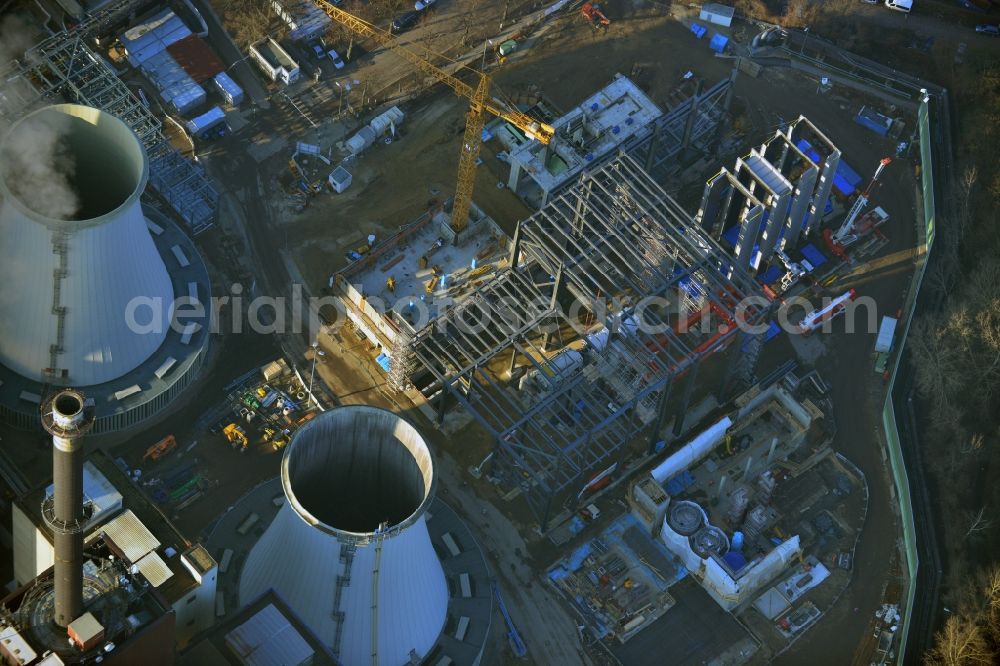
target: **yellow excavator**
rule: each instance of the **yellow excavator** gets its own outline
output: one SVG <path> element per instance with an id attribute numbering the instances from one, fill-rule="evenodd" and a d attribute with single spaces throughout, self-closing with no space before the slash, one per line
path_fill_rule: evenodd
<path id="1" fill-rule="evenodd" d="M 402 57 L 422 73 L 450 87 L 456 94 L 469 100 L 470 104 L 459 160 L 457 182 L 451 216 L 451 225 L 457 234 L 467 227 L 475 179 L 475 170 L 482 144 L 482 133 L 487 114 L 501 118 L 517 128 L 530 138 L 547 145 L 555 134 L 553 128 L 510 106 L 493 100 L 490 96 L 491 79 L 488 74 L 462 66 L 465 70 L 474 73 L 478 78 L 474 86 L 463 81 L 434 64 L 432 60 L 442 61 L 450 59 L 429 49 L 413 44 L 402 46 L 393 35 L 323 0 L 313 1 L 335 21 L 361 36 L 368 38 Z"/>
<path id="2" fill-rule="evenodd" d="M 248 439 L 244 428 L 234 423 L 231 423 L 223 429 L 223 433 L 233 449 L 238 449 L 242 452 L 246 451 L 248 444 Z"/>

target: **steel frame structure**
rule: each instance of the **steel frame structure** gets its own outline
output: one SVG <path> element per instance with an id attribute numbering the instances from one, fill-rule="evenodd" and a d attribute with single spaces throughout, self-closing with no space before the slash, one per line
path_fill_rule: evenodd
<path id="1" fill-rule="evenodd" d="M 663 176 L 668 165 L 677 163 L 675 158 L 690 147 L 706 153 L 720 137 L 719 127 L 729 110 L 736 70 L 730 78 L 721 80 L 707 90 L 690 96 L 683 102 L 668 111 L 655 121 L 652 136 L 626 144 L 622 149 L 644 167 L 645 171 L 658 179 Z"/>
<path id="2" fill-rule="evenodd" d="M 64 31 L 46 39 L 29 49 L 20 63 L 15 63 L 3 74 L 5 83 L 0 91 L 0 114 L 13 120 L 37 103 L 55 102 L 60 98 L 100 109 L 118 117 L 131 127 L 145 147 L 149 161 L 150 182 L 168 204 L 187 224 L 194 236 L 214 225 L 219 195 L 201 168 L 187 160 L 171 146 L 161 132 L 161 123 L 132 93 L 103 58 L 87 45 L 86 40 L 125 18 L 144 2 L 125 0 L 98 11 L 70 32 Z"/>
<path id="3" fill-rule="evenodd" d="M 512 247 L 512 266 L 414 336 L 409 352 L 435 379 L 422 390 L 426 398 L 438 398 L 439 418 L 443 418 L 446 393 L 463 405 L 496 439 L 492 473 L 521 489 L 544 530 L 555 504 L 574 496 L 588 473 L 622 459 L 627 445 L 652 425 L 651 447 L 665 422 L 671 386 L 680 376 L 688 375 L 674 424 L 681 422 L 702 360 L 732 342 L 738 320 L 756 323 L 767 313 L 766 300 L 747 273 L 732 269 L 731 259 L 633 159 L 623 154 L 600 169 L 583 175 L 580 181 L 518 227 Z M 550 342 L 568 329 L 576 337 L 603 331 L 608 335 L 602 348 L 590 344 L 585 362 L 578 372 L 560 373 Z M 521 358 L 549 382 L 549 389 L 528 397 L 508 387 L 503 379 Z M 594 325 L 581 325 L 580 314 L 593 320 Z"/>

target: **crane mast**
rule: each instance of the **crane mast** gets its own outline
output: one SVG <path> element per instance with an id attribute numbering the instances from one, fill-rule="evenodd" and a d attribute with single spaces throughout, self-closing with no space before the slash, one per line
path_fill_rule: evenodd
<path id="1" fill-rule="evenodd" d="M 460 152 L 457 181 L 451 216 L 451 226 L 459 233 L 467 227 L 475 180 L 475 170 L 482 144 L 482 133 L 487 113 L 505 120 L 519 129 L 529 138 L 548 144 L 554 134 L 554 129 L 517 110 L 494 102 L 489 96 L 491 81 L 487 73 L 475 71 L 479 78 L 476 85 L 472 86 L 432 63 L 430 59 L 446 57 L 427 48 L 401 45 L 394 36 L 353 15 L 334 6 L 325 0 L 313 0 L 330 18 L 361 36 L 368 38 L 402 57 L 422 73 L 451 88 L 455 94 L 469 100 L 469 109 L 466 115 L 466 127 Z"/>

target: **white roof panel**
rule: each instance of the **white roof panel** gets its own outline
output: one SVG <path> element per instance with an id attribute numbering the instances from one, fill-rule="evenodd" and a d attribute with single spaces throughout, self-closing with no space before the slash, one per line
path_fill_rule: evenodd
<path id="1" fill-rule="evenodd" d="M 230 649 L 241 663 L 250 666 L 297 666 L 311 659 L 315 652 L 308 643 L 273 604 L 268 604 L 249 619 L 228 633 L 225 639 L 226 646 Z"/>
<path id="2" fill-rule="evenodd" d="M 139 572 L 155 587 L 159 587 L 174 575 L 170 568 L 156 552 L 150 552 L 141 558 L 136 564 L 139 568 Z"/>
<path id="3" fill-rule="evenodd" d="M 106 523 L 101 529 L 110 540 L 119 548 L 130 563 L 136 563 L 144 556 L 161 545 L 154 535 L 147 529 L 133 512 L 129 509 Z"/>

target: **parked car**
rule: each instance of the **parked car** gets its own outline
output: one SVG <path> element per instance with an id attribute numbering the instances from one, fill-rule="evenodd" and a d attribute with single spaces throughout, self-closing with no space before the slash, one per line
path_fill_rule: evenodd
<path id="1" fill-rule="evenodd" d="M 418 0 L 415 4 L 415 10 L 421 11 L 430 7 L 435 4 L 436 4 L 436 0 Z"/>
<path id="2" fill-rule="evenodd" d="M 344 61 L 334 49 L 332 49 L 327 52 L 327 56 L 337 70 L 343 69 L 345 65 Z"/>
<path id="3" fill-rule="evenodd" d="M 419 20 L 421 15 L 419 11 L 409 11 L 398 16 L 392 21 L 391 30 L 394 33 L 401 33 L 415 26 Z"/>
<path id="4" fill-rule="evenodd" d="M 890 9 L 907 13 L 911 12 L 913 5 L 913 0 L 885 0 L 885 6 Z"/>
<path id="5" fill-rule="evenodd" d="M 312 50 L 312 54 L 316 57 L 316 59 L 321 61 L 326 58 L 326 52 L 321 42 L 315 41 L 314 42 L 310 42 L 309 46 Z"/>
<path id="6" fill-rule="evenodd" d="M 977 33 L 996 37 L 1000 35 L 1000 26 L 993 24 L 981 24 L 974 27 Z"/>

